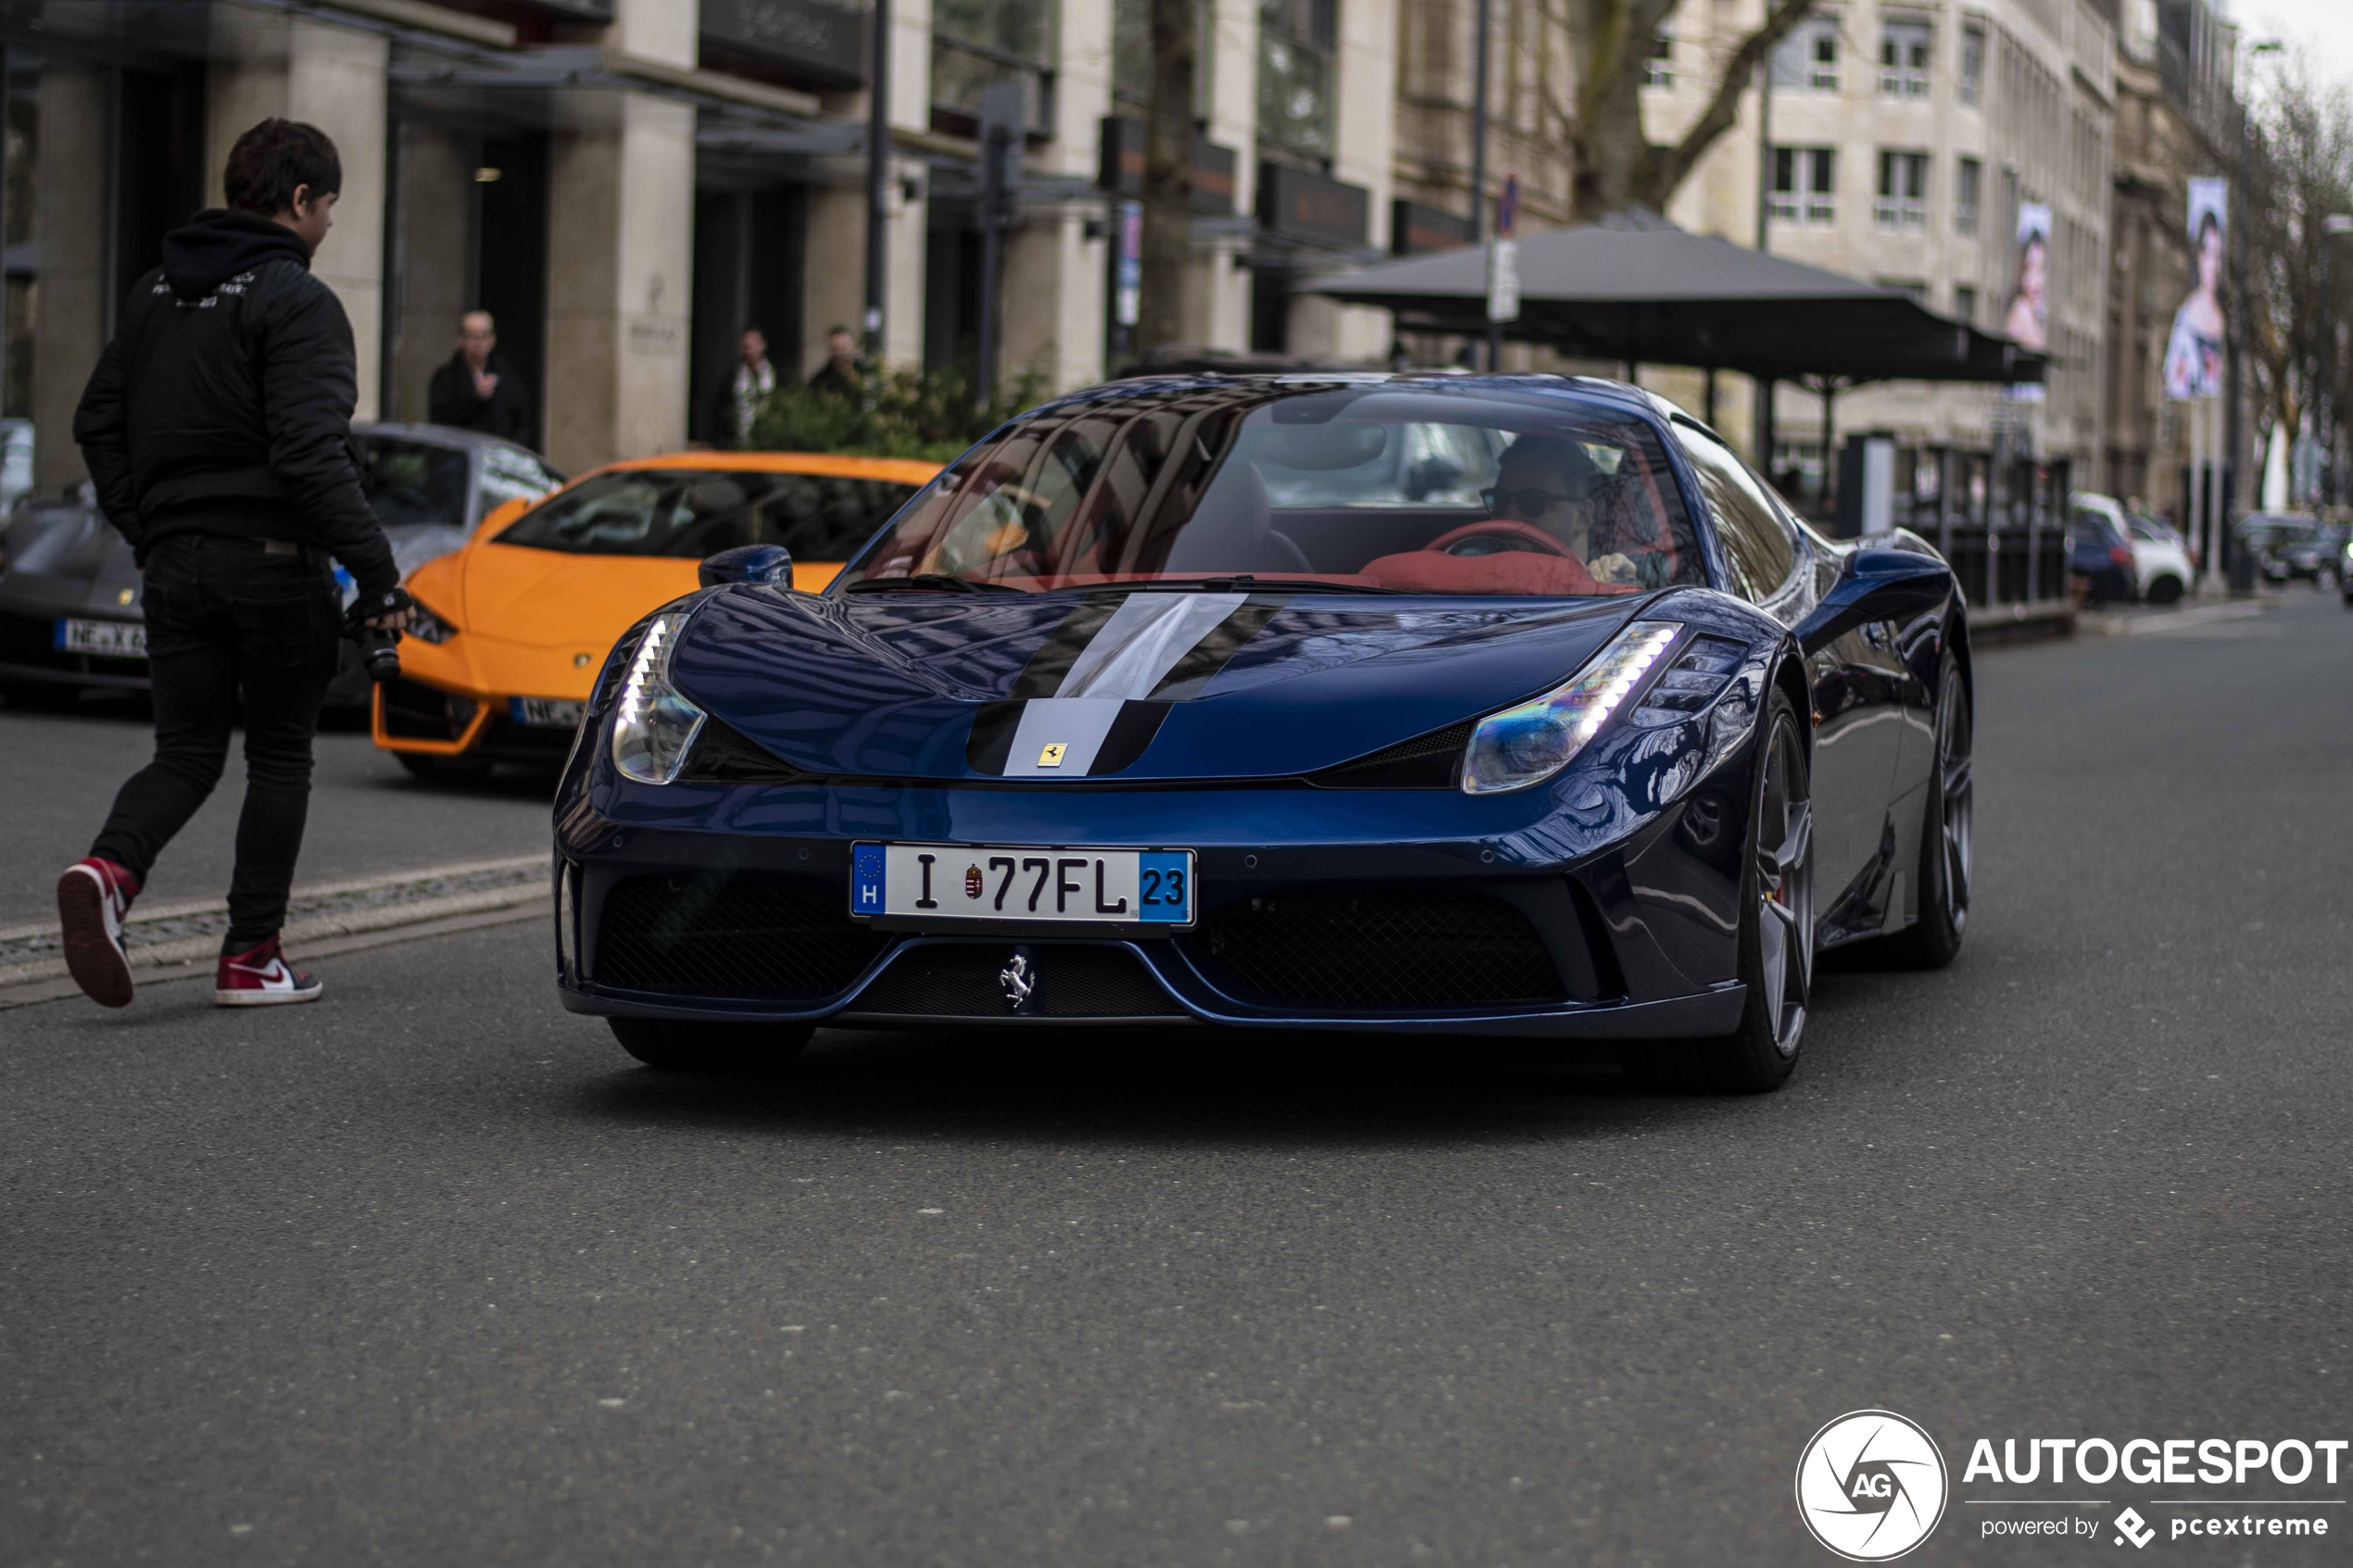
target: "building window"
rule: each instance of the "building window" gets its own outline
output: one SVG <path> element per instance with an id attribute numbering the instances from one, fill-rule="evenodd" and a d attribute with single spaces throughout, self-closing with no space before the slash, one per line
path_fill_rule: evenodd
<path id="1" fill-rule="evenodd" d="M 1973 286 L 1957 285 L 1954 290 L 1954 316 L 1965 324 L 1974 325 L 1977 318 L 1977 291 Z"/>
<path id="2" fill-rule="evenodd" d="M 1922 100 L 1928 95 L 1928 74 L 1931 32 L 1929 21 L 1914 19 L 1888 19 L 1883 24 L 1881 61 L 1880 86 L 1882 96 Z"/>
<path id="3" fill-rule="evenodd" d="M 1149 108 L 1151 65 L 1150 0 L 1114 0 L 1113 7 L 1113 88 L 1117 112 L 1140 114 Z M 1205 2 L 1196 6 L 1195 119 L 1206 120 L 1211 114 L 1214 53 L 1214 7 Z"/>
<path id="4" fill-rule="evenodd" d="M 1807 86 L 1813 91 L 1836 92 L 1839 86 L 1838 65 L 1838 34 L 1833 24 L 1816 29 L 1813 38 L 1807 77 Z"/>
<path id="5" fill-rule="evenodd" d="M 934 103 L 960 116 L 977 116 L 983 91 L 1000 82 L 1026 77 L 1033 82 L 1031 131 L 1050 134 L 1053 129 L 1052 93 L 1059 7 L 1043 0 L 936 0 L 933 11 L 932 91 Z"/>
<path id="6" fill-rule="evenodd" d="M 1816 225 L 1830 224 L 1835 221 L 1835 150 L 1831 148 L 1776 147 L 1770 212 L 1775 220 Z"/>
<path id="7" fill-rule="evenodd" d="M 1338 0 L 1260 0 L 1258 110 L 1257 132 L 1259 141 L 1314 160 L 1329 160 L 1332 147 L 1330 103 L 1335 67 Z"/>
<path id="8" fill-rule="evenodd" d="M 1837 92 L 1839 87 L 1840 19 L 1835 14 L 1815 16 L 1797 24 L 1777 47 L 1772 56 L 1772 82 L 1777 91 Z"/>
<path id="9" fill-rule="evenodd" d="M 1880 155 L 1879 191 L 1874 211 L 1876 224 L 1882 229 L 1919 231 L 1925 229 L 1928 153 L 1882 150 Z"/>
<path id="10" fill-rule="evenodd" d="M 1906 279 L 1879 278 L 1875 281 L 1878 286 L 1899 293 L 1915 304 L 1926 307 L 1929 286 L 1925 281 Z"/>
<path id="11" fill-rule="evenodd" d="M 1957 159 L 1954 216 L 1955 232 L 1964 236 L 1972 236 L 1978 232 L 1982 167 L 1978 159 L 1965 157 Z"/>
<path id="12" fill-rule="evenodd" d="M 1961 40 L 1958 95 L 1963 104 L 1974 106 L 1980 103 L 1985 50 L 1985 33 L 1982 28 L 1972 26 L 1963 29 Z"/>
<path id="13" fill-rule="evenodd" d="M 1673 43 L 1669 35 L 1661 32 L 1653 42 L 1645 67 L 1645 87 L 1671 90 L 1674 84 Z"/>

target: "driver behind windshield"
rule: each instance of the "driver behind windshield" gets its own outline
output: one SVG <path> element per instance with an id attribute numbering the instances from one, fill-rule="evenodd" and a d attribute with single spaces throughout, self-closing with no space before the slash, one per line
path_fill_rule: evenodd
<path id="1" fill-rule="evenodd" d="M 1639 582 L 1634 560 L 1616 548 L 1622 527 L 1621 480 L 1602 471 L 1581 442 L 1531 434 L 1519 436 L 1502 455 L 1495 486 L 1485 494 L 1493 519 L 1536 528 L 1566 546 L 1596 582 L 1629 584 Z"/>

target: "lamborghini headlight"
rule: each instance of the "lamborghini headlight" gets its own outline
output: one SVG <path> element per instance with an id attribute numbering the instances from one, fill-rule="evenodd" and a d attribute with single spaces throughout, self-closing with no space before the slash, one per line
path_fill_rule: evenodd
<path id="1" fill-rule="evenodd" d="M 668 674 L 671 654 L 687 617 L 682 613 L 664 613 L 652 619 L 636 647 L 621 687 L 612 729 L 612 756 L 615 767 L 623 776 L 646 784 L 666 784 L 675 778 L 707 715 L 673 686 Z"/>
<path id="2" fill-rule="evenodd" d="M 1682 629 L 1680 623 L 1645 620 L 1629 624 L 1567 683 L 1541 697 L 1485 718 L 1475 729 L 1466 748 L 1461 788 L 1470 794 L 1506 792 L 1535 784 L 1557 773 L 1581 751 L 1671 646 Z"/>
<path id="3" fill-rule="evenodd" d="M 457 634 L 456 627 L 419 600 L 414 601 L 410 618 L 405 629 L 406 634 L 429 644 L 437 646 L 445 644 Z"/>

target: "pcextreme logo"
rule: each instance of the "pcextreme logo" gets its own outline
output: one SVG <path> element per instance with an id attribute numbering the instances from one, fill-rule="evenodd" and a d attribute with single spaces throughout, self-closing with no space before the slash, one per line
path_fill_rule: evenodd
<path id="1" fill-rule="evenodd" d="M 1795 1489 L 1800 1516 L 1814 1537 L 1834 1554 L 1852 1562 L 1877 1562 L 1902 1557 L 1927 1538 L 1945 1513 L 1950 1483 L 1941 1452 L 1924 1430 L 1907 1418 L 1884 1410 L 1862 1410 L 1840 1416 L 1818 1431 L 1806 1446 L 1798 1463 Z"/>

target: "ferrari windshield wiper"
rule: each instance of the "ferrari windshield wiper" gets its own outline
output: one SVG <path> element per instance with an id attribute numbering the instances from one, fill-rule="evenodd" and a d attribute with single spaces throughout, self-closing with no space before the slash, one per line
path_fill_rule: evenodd
<path id="1" fill-rule="evenodd" d="M 903 577 L 863 578 L 845 585 L 843 592 L 851 594 L 899 591 L 936 591 L 960 593 L 989 592 L 1018 592 L 1005 584 L 989 582 L 975 582 L 950 574 L 934 572 L 914 574 Z"/>
<path id="2" fill-rule="evenodd" d="M 1251 573 L 1184 579 L 1155 579 L 1102 583 L 1101 588 L 1126 591 L 1159 591 L 1230 593 L 1237 592 L 1293 593 L 1298 592 L 1356 595 L 1392 594 L 1401 590 L 1368 585 L 1337 583 L 1313 578 L 1272 578 L 1262 581 Z"/>

